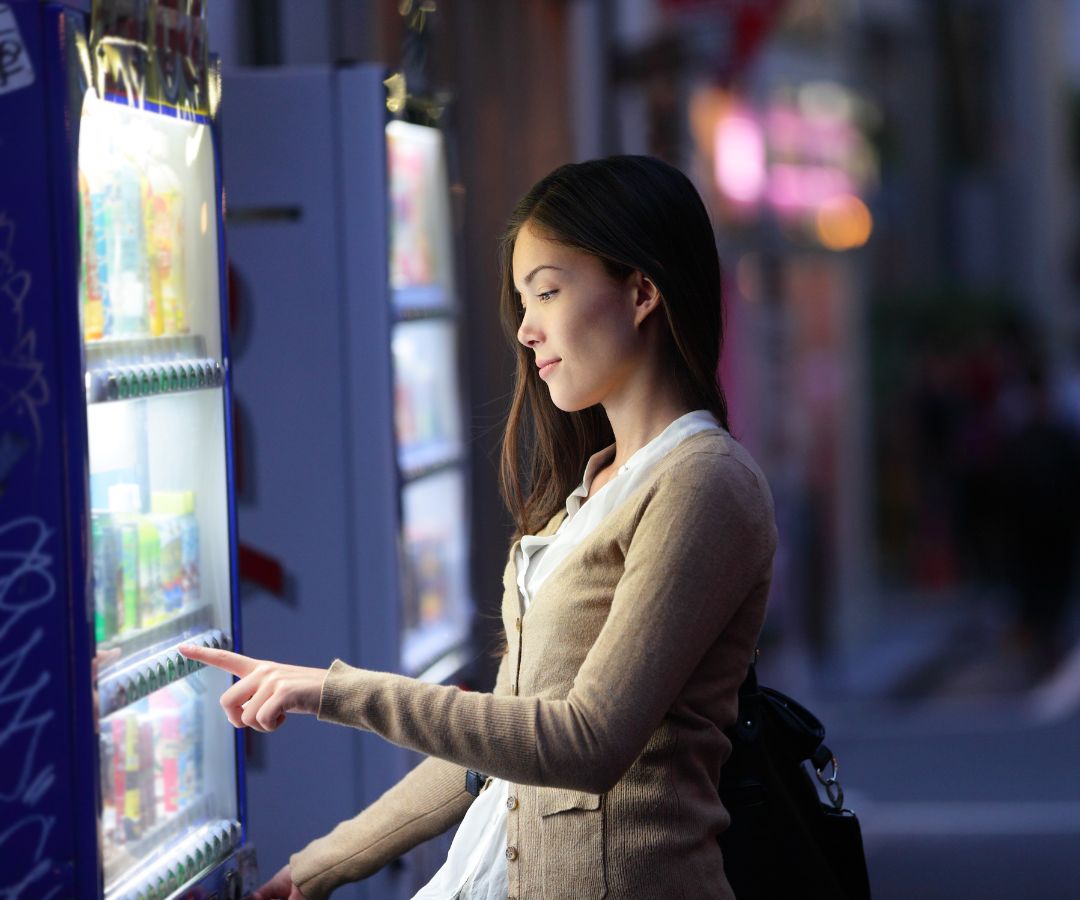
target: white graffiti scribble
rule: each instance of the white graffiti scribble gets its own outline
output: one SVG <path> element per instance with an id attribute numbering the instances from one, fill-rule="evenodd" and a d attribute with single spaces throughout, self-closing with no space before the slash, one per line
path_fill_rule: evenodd
<path id="1" fill-rule="evenodd" d="M 23 841 L 32 840 L 35 830 L 38 838 L 36 849 L 27 869 L 21 873 L 4 872 L 19 878 L 18 882 L 0 886 L 0 900 L 20 900 L 20 898 L 33 898 L 56 895 L 61 887 L 57 886 L 47 895 L 42 894 L 45 885 L 39 883 L 43 878 L 47 877 L 52 866 L 52 860 L 44 855 L 47 840 L 51 831 L 55 824 L 55 818 L 39 815 L 28 815 L 0 834 L 0 858 L 12 859 L 10 852 L 5 850 L 5 844 L 9 842 L 18 847 L 17 838 Z"/>
<path id="2" fill-rule="evenodd" d="M 44 628 L 34 627 L 28 638 L 15 626 L 34 611 L 42 609 L 56 599 L 56 583 L 51 570 L 53 560 L 46 547 L 52 532 L 41 518 L 26 515 L 0 526 L 0 754 L 5 760 L 4 783 L 0 785 L 0 806 L 19 804 L 32 809 L 56 782 L 53 763 L 39 764 L 38 753 L 46 728 L 56 712 L 45 708 L 38 696 L 50 682 L 50 672 L 33 669 L 34 651 L 44 639 Z M 48 838 L 55 824 L 55 816 L 28 814 L 0 833 L 0 859 L 13 860 L 15 850 L 29 846 L 37 836 L 36 847 L 22 867 L 4 864 L 0 876 L 18 879 L 0 886 L 0 900 L 18 900 L 58 896 L 60 886 L 48 886 L 41 881 L 53 870 L 53 859 L 47 855 Z"/>
<path id="3" fill-rule="evenodd" d="M 36 446 L 40 452 L 43 436 L 38 409 L 49 402 L 49 386 L 45 377 L 43 364 L 37 359 L 37 337 L 34 329 L 24 329 L 23 306 L 32 284 L 30 272 L 18 268 L 14 255 L 15 224 L 4 211 L 0 211 L 0 415 L 13 406 L 17 413 L 28 416 L 35 436 Z"/>

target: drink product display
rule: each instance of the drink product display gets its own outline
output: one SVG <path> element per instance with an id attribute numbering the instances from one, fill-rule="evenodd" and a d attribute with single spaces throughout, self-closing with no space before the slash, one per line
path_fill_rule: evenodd
<path id="1" fill-rule="evenodd" d="M 84 172 L 80 170 L 78 178 L 79 193 L 80 235 L 82 251 L 82 276 L 79 284 L 84 336 L 88 340 L 99 340 L 112 327 L 110 306 L 108 302 L 107 287 L 103 287 L 102 268 L 106 263 L 106 250 L 104 244 L 97 244 L 97 235 L 104 237 L 106 230 L 103 225 L 94 226 L 94 209 L 88 180 Z M 103 211 L 99 209 L 99 214 L 103 216 Z"/>
<path id="2" fill-rule="evenodd" d="M 398 323 L 392 342 L 394 365 L 394 420 L 398 446 L 403 448 L 407 463 L 434 461 L 426 458 L 431 454 L 444 457 L 460 439 L 459 425 L 453 414 L 458 402 L 455 388 L 456 366 L 453 330 L 446 322 L 410 321 Z"/>
<path id="3" fill-rule="evenodd" d="M 150 282 L 149 305 L 149 332 L 154 336 L 185 333 L 188 329 L 183 277 L 183 210 L 178 179 L 170 167 L 155 159 L 148 167 L 144 189 L 143 204 Z"/>
<path id="4" fill-rule="evenodd" d="M 136 484 L 116 484 L 108 488 L 109 508 L 91 512 L 91 546 L 96 641 L 101 644 L 162 622 L 200 604 L 199 526 L 195 515 L 195 496 L 193 491 L 151 492 L 151 513 L 143 513 L 140 487 Z"/>
<path id="5" fill-rule="evenodd" d="M 185 816 L 197 822 L 199 818 L 199 799 L 204 796 L 202 709 L 205 699 L 204 694 L 186 679 L 157 691 L 138 703 L 102 720 L 100 739 L 102 802 L 102 826 L 107 866 L 121 848 L 141 841 L 157 829 L 166 829 Z"/>
<path id="6" fill-rule="evenodd" d="M 446 541 L 444 536 L 436 534 L 413 534 L 408 537 L 406 544 L 411 587 L 414 592 L 415 608 L 406 611 L 406 627 L 426 626 L 439 621 L 445 614 L 446 601 L 450 591 L 447 562 L 444 558 Z"/>
<path id="7" fill-rule="evenodd" d="M 145 151 L 137 155 L 125 150 L 123 129 L 118 134 L 105 136 L 105 149 L 79 170 L 81 253 L 80 297 L 84 337 L 88 342 L 112 337 L 151 337 L 186 334 L 190 328 L 184 277 L 184 218 L 180 182 L 174 169 L 164 161 L 161 135 L 141 135 L 130 142 Z"/>

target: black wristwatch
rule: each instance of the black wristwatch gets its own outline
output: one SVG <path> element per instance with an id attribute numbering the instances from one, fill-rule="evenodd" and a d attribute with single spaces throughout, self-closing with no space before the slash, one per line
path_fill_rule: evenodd
<path id="1" fill-rule="evenodd" d="M 482 790 L 491 779 L 486 775 L 470 769 L 466 773 L 466 791 L 475 797 L 478 797 Z"/>

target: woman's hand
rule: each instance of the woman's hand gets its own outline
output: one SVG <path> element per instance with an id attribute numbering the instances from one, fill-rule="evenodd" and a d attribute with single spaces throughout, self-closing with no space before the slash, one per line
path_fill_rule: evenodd
<path id="1" fill-rule="evenodd" d="M 290 866 L 287 864 L 274 876 L 252 894 L 252 900 L 306 900 L 303 894 L 292 882 Z"/>
<path id="2" fill-rule="evenodd" d="M 325 670 L 284 664 L 250 658 L 230 651 L 183 644 L 178 650 L 186 657 L 237 675 L 240 679 L 221 695 L 220 702 L 230 722 L 237 728 L 248 727 L 266 733 L 276 730 L 284 721 L 288 712 L 317 714 Z"/>

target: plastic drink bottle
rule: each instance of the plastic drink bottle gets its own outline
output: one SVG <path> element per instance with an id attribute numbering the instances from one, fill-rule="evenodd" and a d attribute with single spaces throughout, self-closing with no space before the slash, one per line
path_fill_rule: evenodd
<path id="1" fill-rule="evenodd" d="M 155 624 L 164 617 L 164 605 L 161 598 L 160 561 L 160 542 L 156 525 L 152 517 L 140 516 L 137 522 L 139 549 L 139 592 L 140 620 L 144 626 Z"/>
<path id="2" fill-rule="evenodd" d="M 151 335 L 184 333 L 188 332 L 183 257 L 183 205 L 179 181 L 171 167 L 158 158 L 148 166 L 144 187 L 145 232 L 149 264 L 150 330 Z"/>
<path id="3" fill-rule="evenodd" d="M 94 235 L 92 205 L 89 183 L 85 173 L 80 169 L 78 177 L 79 195 L 80 238 L 81 242 L 80 255 L 81 260 L 80 287 L 80 296 L 84 339 L 88 341 L 97 340 L 105 335 L 105 311 L 99 275 L 97 248 Z"/>
<path id="4" fill-rule="evenodd" d="M 118 484 L 110 487 L 108 492 L 110 509 L 115 518 L 121 575 L 122 614 L 118 624 L 120 632 L 130 632 L 142 626 L 139 598 L 140 588 L 139 530 L 137 513 L 140 507 L 140 490 L 138 484 Z"/>
<path id="5" fill-rule="evenodd" d="M 140 336 L 148 333 L 146 260 L 142 203 L 144 176 L 140 166 L 129 156 L 124 154 L 112 171 L 113 194 L 113 222 L 114 236 L 110 266 L 112 282 L 111 298 L 115 308 L 117 334 L 127 336 Z"/>
<path id="6" fill-rule="evenodd" d="M 154 491 L 151 496 L 151 507 L 158 530 L 160 545 L 160 577 L 165 615 L 172 615 L 180 610 L 184 603 L 184 579 L 182 545 L 182 532 L 180 520 L 183 492 L 168 492 Z"/>
<path id="7" fill-rule="evenodd" d="M 92 261 L 95 272 L 96 286 L 101 302 L 101 337 L 108 337 L 114 333 L 115 329 L 111 291 L 112 286 L 110 268 L 111 249 L 114 237 L 112 224 L 114 202 L 112 196 L 112 185 L 108 176 L 99 173 L 86 174 L 90 220 L 88 236 L 90 243 L 86 257 Z"/>

